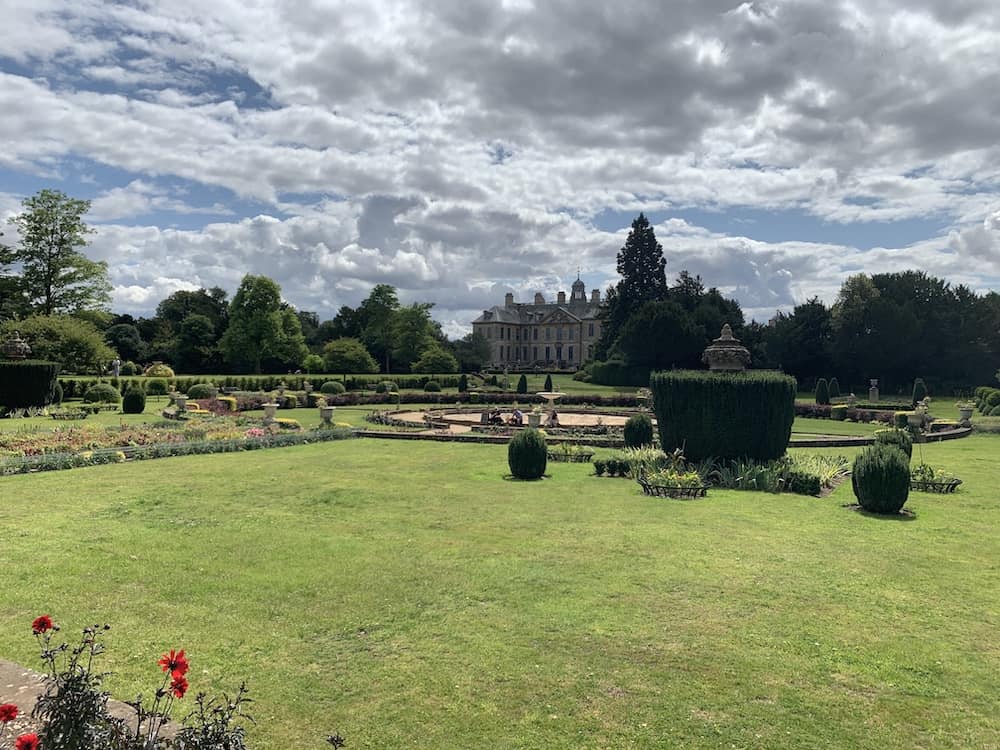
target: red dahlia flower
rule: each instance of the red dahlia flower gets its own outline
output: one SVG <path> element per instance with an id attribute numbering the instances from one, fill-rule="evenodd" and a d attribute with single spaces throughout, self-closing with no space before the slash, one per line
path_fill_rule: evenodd
<path id="1" fill-rule="evenodd" d="M 16 740 L 14 746 L 14 750 L 39 750 L 40 745 L 37 735 L 33 733 L 28 733 L 19 736 Z"/>
<path id="2" fill-rule="evenodd" d="M 53 628 L 53 622 L 50 615 L 43 615 L 36 618 L 32 623 L 32 630 L 34 634 L 41 634 Z"/>
<path id="3" fill-rule="evenodd" d="M 7 723 L 14 720 L 18 716 L 19 710 L 17 706 L 13 704 L 8 703 L 0 705 L 0 723 Z"/>
<path id="4" fill-rule="evenodd" d="M 183 698 L 189 686 L 186 678 L 182 675 L 175 675 L 172 680 L 170 685 L 170 689 L 177 698 Z"/>
<path id="5" fill-rule="evenodd" d="M 170 672 L 173 677 L 177 677 L 185 675 L 189 669 L 189 664 L 183 649 L 178 652 L 172 649 L 169 653 L 162 656 L 159 663 L 164 672 Z"/>

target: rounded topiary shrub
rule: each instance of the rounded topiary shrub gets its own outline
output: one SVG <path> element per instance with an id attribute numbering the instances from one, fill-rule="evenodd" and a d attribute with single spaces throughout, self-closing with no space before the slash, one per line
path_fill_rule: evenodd
<path id="1" fill-rule="evenodd" d="M 1000 416 L 1000 405 L 991 408 L 989 412 L 989 416 Z"/>
<path id="2" fill-rule="evenodd" d="M 852 471 L 852 483 L 855 494 L 861 507 L 869 512 L 881 514 L 894 514 L 900 511 L 908 498 L 910 479 L 909 461 L 904 453 L 895 446 L 877 443 L 858 454 L 854 461 Z"/>
<path id="3" fill-rule="evenodd" d="M 876 430 L 875 435 L 875 443 L 894 446 L 901 450 L 906 456 L 908 460 L 912 457 L 912 447 L 913 443 L 912 438 L 907 430 L 895 428 L 891 429 Z"/>
<path id="4" fill-rule="evenodd" d="M 346 392 L 346 388 L 342 382 L 330 380 L 332 381 L 326 381 L 321 384 L 320 391 L 325 394 L 332 395 L 339 395 Z"/>
<path id="5" fill-rule="evenodd" d="M 170 366 L 160 363 L 149 366 L 144 372 L 144 375 L 148 377 L 165 378 L 172 378 L 176 375 Z"/>
<path id="6" fill-rule="evenodd" d="M 653 444 L 653 429 L 652 422 L 649 416 L 645 414 L 635 414 L 628 419 L 624 427 L 624 443 L 625 447 L 635 447 L 648 446 Z"/>
<path id="7" fill-rule="evenodd" d="M 832 377 L 829 382 L 828 389 L 830 398 L 839 398 L 841 395 L 838 379 L 836 377 Z"/>
<path id="8" fill-rule="evenodd" d="M 514 435 L 508 445 L 508 464 L 512 475 L 518 479 L 533 480 L 543 477 L 547 464 L 547 448 L 545 438 L 537 429 L 527 428 Z"/>
<path id="9" fill-rule="evenodd" d="M 117 388 L 108 383 L 97 383 L 89 388 L 84 394 L 83 401 L 90 403 L 119 403 L 121 396 Z"/>
<path id="10" fill-rule="evenodd" d="M 784 456 L 791 435 L 797 386 L 795 378 L 771 371 L 728 373 L 678 370 L 654 373 L 649 379 L 662 450 L 669 453 L 680 447 L 689 460 L 745 458 L 768 460 Z"/>
<path id="11" fill-rule="evenodd" d="M 817 381 L 815 391 L 815 403 L 819 405 L 830 405 L 830 394 L 828 384 L 826 378 L 819 378 Z"/>
<path id="12" fill-rule="evenodd" d="M 146 395 L 144 391 L 137 387 L 132 386 L 124 395 L 122 401 L 122 411 L 126 414 L 140 414 L 144 412 L 146 401 Z"/>
<path id="13" fill-rule="evenodd" d="M 138 365 L 131 361 L 126 361 L 120 365 L 120 374 L 123 376 L 133 376 L 140 372 Z"/>
<path id="14" fill-rule="evenodd" d="M 382 381 L 377 384 L 375 389 L 376 393 L 398 392 L 398 386 L 395 382 L 389 381 Z"/>
<path id="15" fill-rule="evenodd" d="M 441 386 L 439 382 L 434 380 L 429 380 L 424 386 L 424 392 L 441 392 Z"/>
<path id="16" fill-rule="evenodd" d="M 54 402 L 59 367 L 58 363 L 35 360 L 8 361 L 0 361 L 0 403 L 9 409 L 45 406 Z"/>
<path id="17" fill-rule="evenodd" d="M 161 396 L 166 394 L 168 389 L 168 385 L 166 380 L 159 378 L 154 378 L 146 382 L 146 391 L 148 395 L 155 396 Z"/>
<path id="18" fill-rule="evenodd" d="M 213 398 L 218 394 L 218 389 L 214 385 L 206 383 L 197 383 L 189 387 L 187 391 L 187 397 L 191 399 L 206 399 Z"/>

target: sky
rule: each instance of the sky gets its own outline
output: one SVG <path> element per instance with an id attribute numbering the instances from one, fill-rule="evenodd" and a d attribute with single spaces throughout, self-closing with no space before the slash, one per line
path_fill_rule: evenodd
<path id="1" fill-rule="evenodd" d="M 981 292 L 1000 289 L 1000 10 L 994 0 L 901 0 L 752 2 L 636 0 L 297 0 L 130 0 L 4 0 L 0 60 L 0 217 L 16 214 L 23 198 L 47 187 L 91 201 L 89 257 L 108 261 L 115 311 L 147 315 L 174 290 L 220 286 L 232 294 L 245 273 L 272 276 L 292 305 L 330 319 L 341 305 L 356 306 L 378 282 L 394 285 L 402 302 L 434 302 L 433 314 L 451 337 L 469 332 L 471 319 L 512 291 L 520 302 L 566 290 L 579 273 L 589 290 L 616 281 L 616 256 L 637 213 L 646 212 L 664 249 L 669 279 L 685 269 L 740 301 L 748 317 L 763 321 L 816 295 L 829 304 L 848 275 L 918 269 Z"/>

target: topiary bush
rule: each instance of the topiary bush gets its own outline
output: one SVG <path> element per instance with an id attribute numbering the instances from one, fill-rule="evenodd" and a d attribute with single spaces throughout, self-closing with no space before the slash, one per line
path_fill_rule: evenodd
<path id="1" fill-rule="evenodd" d="M 163 378 L 173 378 L 175 374 L 171 367 L 162 363 L 156 363 L 147 368 L 144 372 L 144 375 L 148 377 Z"/>
<path id="2" fill-rule="evenodd" d="M 830 379 L 828 388 L 830 399 L 839 398 L 841 395 L 838 379 L 834 377 Z"/>
<path id="3" fill-rule="evenodd" d="M 187 397 L 191 399 L 206 399 L 213 398 L 218 394 L 218 389 L 214 385 L 207 383 L 197 383 L 189 387 L 187 391 Z"/>
<path id="4" fill-rule="evenodd" d="M 159 378 L 154 378 L 146 381 L 146 391 L 149 396 L 161 396 L 166 394 L 168 390 L 168 385 L 166 380 Z"/>
<path id="5" fill-rule="evenodd" d="M 23 360 L 21 361 L 0 361 L 0 403 L 8 409 L 46 406 L 54 402 L 60 364 L 38 360 Z"/>
<path id="6" fill-rule="evenodd" d="M 139 373 L 140 369 L 137 364 L 129 360 L 121 364 L 120 369 L 120 374 L 123 376 L 133 376 Z"/>
<path id="7" fill-rule="evenodd" d="M 882 443 L 877 443 L 862 451 L 854 460 L 852 471 L 852 485 L 860 506 L 869 512 L 881 514 L 896 514 L 901 510 L 908 498 L 910 482 L 910 471 L 908 458 L 898 447 Z"/>
<path id="8" fill-rule="evenodd" d="M 88 403 L 118 403 L 121 398 L 119 391 L 109 383 L 97 383 L 89 388 L 84 395 L 83 400 Z"/>
<path id="9" fill-rule="evenodd" d="M 543 390 L 546 392 L 553 392 L 553 385 L 551 375 L 547 374 L 544 382 L 544 386 Z"/>
<path id="10" fill-rule="evenodd" d="M 640 447 L 653 445 L 653 429 L 652 422 L 648 415 L 644 414 L 635 414 L 628 419 L 624 427 L 624 447 Z"/>
<path id="11" fill-rule="evenodd" d="M 424 392 L 439 392 L 442 390 L 441 386 L 439 382 L 434 380 L 429 380 L 424 386 Z"/>
<path id="12" fill-rule="evenodd" d="M 468 391 L 468 380 L 467 375 L 464 373 L 460 375 L 458 382 L 458 391 L 461 393 Z"/>
<path id="13" fill-rule="evenodd" d="M 819 405 L 830 405 L 830 394 L 827 382 L 825 378 L 819 378 L 817 381 L 815 391 L 815 403 Z"/>
<path id="14" fill-rule="evenodd" d="M 134 386 L 127 390 L 122 400 L 122 411 L 126 414 L 140 414 L 144 412 L 146 401 L 146 393 L 140 388 Z"/>
<path id="15" fill-rule="evenodd" d="M 516 391 L 519 394 L 527 394 L 528 390 L 527 385 L 527 380 L 526 375 L 522 374 L 519 379 L 517 384 Z"/>
<path id="16" fill-rule="evenodd" d="M 345 393 L 346 391 L 344 384 L 338 381 L 326 381 L 320 386 L 320 391 L 325 394 L 332 395 L 339 395 Z"/>
<path id="17" fill-rule="evenodd" d="M 518 479 L 531 480 L 542 478 L 547 465 L 547 447 L 545 439 L 538 429 L 528 428 L 515 433 L 508 445 L 508 464 L 512 475 Z"/>
<path id="18" fill-rule="evenodd" d="M 874 435 L 876 444 L 883 444 L 898 447 L 906 456 L 908 460 L 912 457 L 912 448 L 913 442 L 910 433 L 903 429 L 895 428 L 889 429 L 877 430 Z"/>
<path id="19" fill-rule="evenodd" d="M 62 404 L 64 396 L 63 388 L 61 383 L 57 380 L 54 387 L 53 399 L 52 404 Z"/>
<path id="20" fill-rule="evenodd" d="M 389 381 L 381 381 L 376 385 L 375 392 L 378 393 L 389 393 L 398 391 L 398 386 L 395 382 Z"/>
<path id="21" fill-rule="evenodd" d="M 785 454 L 791 433 L 797 384 L 793 377 L 770 371 L 755 371 L 740 373 L 728 373 L 680 370 L 655 373 L 649 378 L 662 450 L 669 453 L 680 447 L 689 460 L 747 458 L 766 460 L 780 457 Z"/>
<path id="22" fill-rule="evenodd" d="M 922 378 L 916 378 L 913 385 L 911 402 L 915 406 L 918 402 L 923 400 L 928 395 L 926 386 Z"/>

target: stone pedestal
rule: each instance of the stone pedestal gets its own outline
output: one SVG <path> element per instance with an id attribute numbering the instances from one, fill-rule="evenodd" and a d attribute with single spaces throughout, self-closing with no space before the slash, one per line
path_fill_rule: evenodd
<path id="1" fill-rule="evenodd" d="M 715 339 L 711 345 L 703 352 L 702 361 L 711 371 L 736 372 L 744 371 L 750 363 L 750 355 L 748 350 L 741 344 L 740 340 L 734 337 L 730 326 L 727 322 L 723 327 L 719 338 Z"/>
<path id="2" fill-rule="evenodd" d="M 183 413 L 186 409 L 187 396 L 178 394 L 174 396 L 174 403 L 176 407 L 178 414 Z"/>
<path id="3" fill-rule="evenodd" d="M 534 428 L 540 427 L 542 414 L 538 413 L 532 412 L 527 415 L 528 422 L 528 426 Z"/>
<path id="4" fill-rule="evenodd" d="M 273 423 L 278 405 L 277 403 L 266 403 L 262 405 L 264 410 L 264 423 L 269 424 Z"/>
<path id="5" fill-rule="evenodd" d="M 321 421 L 323 426 L 332 426 L 332 421 L 335 407 L 331 406 L 323 406 L 319 408 Z"/>

